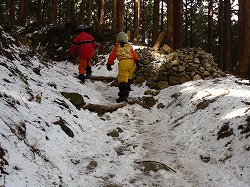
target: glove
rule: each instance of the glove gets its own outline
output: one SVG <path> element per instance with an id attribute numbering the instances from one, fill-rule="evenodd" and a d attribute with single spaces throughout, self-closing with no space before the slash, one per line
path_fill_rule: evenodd
<path id="1" fill-rule="evenodd" d="M 112 68 L 110 64 L 107 64 L 107 70 L 110 71 L 112 70 Z"/>
<path id="2" fill-rule="evenodd" d="M 141 60 L 138 60 L 136 63 L 137 68 L 140 69 L 142 68 L 143 64 Z"/>

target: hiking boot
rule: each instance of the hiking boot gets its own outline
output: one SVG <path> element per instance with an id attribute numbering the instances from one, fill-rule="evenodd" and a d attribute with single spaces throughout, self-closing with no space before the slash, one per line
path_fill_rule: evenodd
<path id="1" fill-rule="evenodd" d="M 91 76 L 91 74 L 86 74 L 86 78 L 89 79 Z"/>
<path id="2" fill-rule="evenodd" d="M 128 91 L 132 91 L 131 87 L 132 81 L 131 79 L 128 79 L 127 86 Z"/>
<path id="3" fill-rule="evenodd" d="M 88 65 L 85 69 L 87 75 L 91 75 L 92 71 L 92 70 L 91 66 Z"/>
<path id="4" fill-rule="evenodd" d="M 78 74 L 78 79 L 82 80 L 80 81 L 84 83 L 85 82 L 85 78 L 84 74 L 80 74 L 79 76 Z"/>
<path id="5" fill-rule="evenodd" d="M 126 96 L 122 97 L 120 97 L 116 99 L 117 104 L 118 103 L 123 102 L 128 102 L 128 100 Z"/>

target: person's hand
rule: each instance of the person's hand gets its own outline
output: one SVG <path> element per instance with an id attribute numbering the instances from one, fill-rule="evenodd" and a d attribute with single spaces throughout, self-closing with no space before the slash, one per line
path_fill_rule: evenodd
<path id="1" fill-rule="evenodd" d="M 137 68 L 140 69 L 142 68 L 143 64 L 141 60 L 138 60 L 136 63 Z"/>
<path id="2" fill-rule="evenodd" d="M 112 70 L 112 66 L 109 64 L 107 64 L 107 70 L 110 71 Z"/>

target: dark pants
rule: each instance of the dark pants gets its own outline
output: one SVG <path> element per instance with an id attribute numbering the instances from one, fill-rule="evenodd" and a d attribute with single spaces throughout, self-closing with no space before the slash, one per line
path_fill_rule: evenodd
<path id="1" fill-rule="evenodd" d="M 129 85 L 125 82 L 120 82 L 119 85 L 119 91 L 118 96 L 123 97 L 128 97 L 129 96 L 130 88 L 129 90 Z"/>

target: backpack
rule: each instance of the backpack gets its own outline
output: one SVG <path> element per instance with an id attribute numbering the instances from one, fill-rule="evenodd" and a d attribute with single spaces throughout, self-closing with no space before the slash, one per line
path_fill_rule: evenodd
<path id="1" fill-rule="evenodd" d="M 126 59 L 132 59 L 133 57 L 132 53 L 131 52 L 131 46 L 129 44 L 125 44 L 125 46 L 123 47 L 119 44 L 118 43 L 117 53 L 116 55 L 118 60 L 121 61 L 119 60 Z"/>

